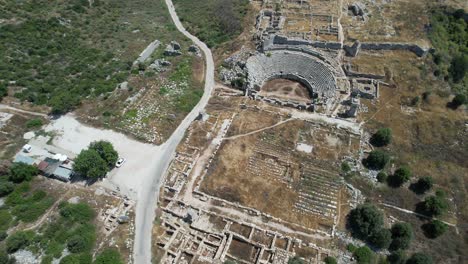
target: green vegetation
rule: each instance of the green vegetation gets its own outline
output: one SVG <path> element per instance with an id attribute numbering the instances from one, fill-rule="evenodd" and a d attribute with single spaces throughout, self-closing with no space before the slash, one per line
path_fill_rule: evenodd
<path id="1" fill-rule="evenodd" d="M 109 167 L 109 168 L 113 168 L 115 165 L 118 159 L 118 154 L 111 143 L 107 141 L 95 141 L 90 144 L 89 149 L 94 150 L 98 153 L 101 158 L 106 162 Z"/>
<path id="2" fill-rule="evenodd" d="M 363 165 L 370 169 L 375 170 L 380 170 L 384 168 L 389 161 L 390 159 L 389 154 L 381 150 L 373 150 L 368 156 L 367 158 L 363 160 Z"/>
<path id="3" fill-rule="evenodd" d="M 423 194 L 431 189 L 433 185 L 433 178 L 429 176 L 425 177 L 420 178 L 416 183 L 415 183 L 410 186 L 411 190 L 415 192 L 417 194 Z"/>
<path id="4" fill-rule="evenodd" d="M 345 174 L 351 171 L 351 169 L 350 165 L 346 162 L 342 162 L 341 167 L 342 174 L 343 173 Z"/>
<path id="5" fill-rule="evenodd" d="M 423 225 L 422 228 L 426 237 L 434 239 L 442 235 L 447 231 L 448 227 L 448 225 L 443 222 L 439 220 L 432 220 L 432 221 Z"/>
<path id="6" fill-rule="evenodd" d="M 388 248 L 391 242 L 392 235 L 390 231 L 383 228 L 383 215 L 374 205 L 370 204 L 363 204 L 365 205 L 360 205 L 351 211 L 348 216 L 348 226 L 351 230 L 352 235 L 368 242 L 377 248 L 383 249 Z M 347 248 L 352 252 L 356 251 L 353 245 L 347 245 L 352 248 Z"/>
<path id="7" fill-rule="evenodd" d="M 359 264 L 370 264 L 373 258 L 374 253 L 372 251 L 369 247 L 365 246 L 364 246 L 356 249 L 353 254 Z"/>
<path id="8" fill-rule="evenodd" d="M 3 182 L 0 182 L 0 197 L 2 197 L 9 194 L 14 191 L 15 185 L 11 182 L 5 181 L 1 181 Z"/>
<path id="9" fill-rule="evenodd" d="M 88 149 L 82 150 L 75 160 L 73 170 L 86 177 L 95 179 L 105 177 L 108 171 L 114 167 L 116 162 L 118 159 L 118 154 L 115 150 L 110 142 L 104 141 L 95 141 L 89 145 Z"/>
<path id="10" fill-rule="evenodd" d="M 387 181 L 388 176 L 386 172 L 382 171 L 380 171 L 377 175 L 377 181 L 381 183 L 383 183 Z"/>
<path id="11" fill-rule="evenodd" d="M 208 45 L 210 47 L 214 47 L 236 37 L 242 30 L 242 18 L 246 15 L 249 3 L 249 0 L 175 0 L 174 3 L 178 14 L 187 29 Z"/>
<path id="12" fill-rule="evenodd" d="M 447 9 L 445 10 L 433 10 L 431 17 L 431 28 L 429 32 L 429 37 L 435 49 L 433 56 L 433 60 L 436 66 L 434 74 L 443 78 L 448 81 L 454 86 L 455 90 L 462 94 L 467 95 L 468 91 L 466 88 L 468 83 L 468 76 L 466 73 L 468 70 L 468 28 L 467 21 L 464 20 L 465 13 L 462 9 L 454 11 Z"/>
<path id="13" fill-rule="evenodd" d="M 6 243 L 6 249 L 8 253 L 13 253 L 20 249 L 27 247 L 31 242 L 33 237 L 34 237 L 34 233 L 31 231 L 24 232 L 22 231 L 18 231 L 7 238 Z"/>
<path id="14" fill-rule="evenodd" d="M 454 109 L 456 109 L 462 105 L 467 103 L 467 99 L 465 95 L 463 94 L 457 94 L 451 101 L 449 106 Z"/>
<path id="15" fill-rule="evenodd" d="M 392 132 L 390 128 L 381 128 L 374 134 L 372 136 L 370 140 L 371 144 L 377 147 L 381 147 L 390 144 L 390 143 L 392 139 Z"/>
<path id="16" fill-rule="evenodd" d="M 390 230 L 382 228 L 374 233 L 369 237 L 369 242 L 377 248 L 382 249 L 387 249 L 392 241 L 392 234 Z"/>
<path id="17" fill-rule="evenodd" d="M 9 171 L 9 180 L 16 183 L 20 183 L 24 181 L 29 181 L 33 178 L 32 177 L 37 175 L 38 171 L 36 167 L 23 163 L 19 162 L 21 163 L 14 163 L 11 167 Z"/>
<path id="18" fill-rule="evenodd" d="M 288 264 L 305 264 L 304 260 L 303 260 L 297 256 L 295 256 L 293 257 L 288 260 Z"/>
<path id="19" fill-rule="evenodd" d="M 405 166 L 403 166 L 398 169 L 395 172 L 392 176 L 388 178 L 388 182 L 390 186 L 395 187 L 399 187 L 403 185 L 404 183 L 408 182 L 411 177 L 412 177 L 412 173 L 409 167 Z"/>
<path id="20" fill-rule="evenodd" d="M 123 262 L 119 253 L 119 252 L 114 249 L 105 249 L 103 252 L 98 255 L 97 255 L 96 259 L 93 264 L 122 264 L 125 262 Z"/>
<path id="21" fill-rule="evenodd" d="M 8 95 L 8 91 L 7 86 L 5 83 L 1 82 L 0 83 L 0 103 L 4 97 Z"/>
<path id="22" fill-rule="evenodd" d="M 440 216 L 444 214 L 448 209 L 448 204 L 445 193 L 442 191 L 437 191 L 435 195 L 430 196 L 425 199 L 423 203 L 423 213 L 424 213 L 430 216 Z"/>
<path id="23" fill-rule="evenodd" d="M 324 259 L 324 263 L 327 264 L 337 264 L 337 261 L 334 257 L 328 256 Z"/>
<path id="24" fill-rule="evenodd" d="M 393 225 L 391 229 L 392 237 L 392 241 L 389 248 L 394 251 L 395 250 L 403 250 L 408 248 L 413 238 L 413 232 L 412 227 L 410 224 L 401 222 L 403 223 L 397 223 Z"/>
<path id="25" fill-rule="evenodd" d="M 395 251 L 393 251 L 387 258 L 388 262 L 392 264 L 405 264 L 406 260 L 406 256 L 404 252 L 405 251 L 399 250 Z"/>
<path id="26" fill-rule="evenodd" d="M 431 257 L 423 253 L 415 253 L 407 260 L 406 264 L 432 264 L 433 262 Z"/>
<path id="27" fill-rule="evenodd" d="M 32 119 L 26 122 L 26 127 L 30 129 L 35 128 L 33 129 L 41 127 L 43 124 L 42 120 L 37 118 L 36 119 Z"/>
<path id="28" fill-rule="evenodd" d="M 90 178 L 100 178 L 105 177 L 109 169 L 109 168 L 105 160 L 103 160 L 97 151 L 90 149 L 85 149 L 87 150 L 82 150 L 75 160 L 75 162 L 73 166 L 73 170 L 83 176 Z"/>

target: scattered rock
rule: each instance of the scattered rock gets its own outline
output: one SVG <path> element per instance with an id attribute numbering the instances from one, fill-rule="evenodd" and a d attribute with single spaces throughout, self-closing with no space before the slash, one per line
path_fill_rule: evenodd
<path id="1" fill-rule="evenodd" d="M 74 204 L 78 204 L 80 200 L 81 199 L 77 196 L 73 197 L 68 200 L 69 203 Z"/>
<path id="2" fill-rule="evenodd" d="M 28 132 L 23 135 L 23 139 L 29 140 L 35 137 L 35 132 L 31 131 L 29 132 Z"/>
<path id="3" fill-rule="evenodd" d="M 181 48 L 180 44 L 175 41 L 171 41 L 171 43 L 170 44 L 166 46 L 166 50 L 164 51 L 164 55 L 169 56 L 177 56 L 182 54 L 180 50 Z"/>

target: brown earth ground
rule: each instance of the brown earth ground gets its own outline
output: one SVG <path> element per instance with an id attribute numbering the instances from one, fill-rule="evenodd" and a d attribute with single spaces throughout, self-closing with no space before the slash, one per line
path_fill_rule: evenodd
<path id="1" fill-rule="evenodd" d="M 271 97 L 286 100 L 291 100 L 299 102 L 303 102 L 308 103 L 311 99 L 310 94 L 308 90 L 304 85 L 299 82 L 291 80 L 283 79 L 275 79 L 266 82 L 260 90 L 259 95 L 267 97 Z"/>

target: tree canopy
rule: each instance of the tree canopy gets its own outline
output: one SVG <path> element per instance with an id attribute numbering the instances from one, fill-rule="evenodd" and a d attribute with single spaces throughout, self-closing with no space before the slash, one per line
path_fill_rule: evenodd
<path id="1" fill-rule="evenodd" d="M 333 257 L 332 256 L 328 256 L 324 259 L 324 263 L 327 264 L 337 264 L 337 260 Z"/>
<path id="2" fill-rule="evenodd" d="M 417 182 L 412 185 L 411 186 L 411 190 L 412 190 L 417 194 L 423 194 L 431 189 L 433 185 L 433 181 L 432 177 L 428 176 L 427 176 L 419 179 Z"/>
<path id="3" fill-rule="evenodd" d="M 409 180 L 412 176 L 412 173 L 409 167 L 405 166 L 403 166 L 398 169 L 395 172 L 388 180 L 390 186 L 395 187 L 399 187 L 405 183 L 409 181 Z"/>
<path id="4" fill-rule="evenodd" d="M 34 166 L 19 162 L 20 163 L 15 163 L 10 167 L 9 176 L 9 180 L 16 183 L 20 183 L 24 181 L 28 181 L 32 179 L 32 177 L 38 174 L 38 169 Z"/>
<path id="5" fill-rule="evenodd" d="M 392 241 L 389 248 L 392 250 L 399 250 L 399 249 L 403 250 L 408 248 L 413 238 L 413 232 L 412 227 L 409 223 L 405 223 L 401 222 L 402 223 L 397 223 L 393 225 L 391 229 L 392 237 Z"/>
<path id="6" fill-rule="evenodd" d="M 370 153 L 367 158 L 363 161 L 364 166 L 365 166 L 370 169 L 375 170 L 380 170 L 384 168 L 389 161 L 390 159 L 389 155 L 385 151 L 379 150 L 375 150 L 371 152 Z"/>
<path id="7" fill-rule="evenodd" d="M 97 255 L 96 259 L 93 264 L 123 264 L 120 254 L 117 250 L 113 249 L 105 249 L 104 251 Z"/>
<path id="8" fill-rule="evenodd" d="M 118 154 L 111 143 L 107 141 L 95 141 L 90 144 L 89 149 L 95 150 L 100 156 L 107 164 L 110 168 L 114 167 L 118 159 Z"/>
<path id="9" fill-rule="evenodd" d="M 82 150 L 75 160 L 73 167 L 73 171 L 77 172 L 83 176 L 91 178 L 101 178 L 105 176 L 109 168 L 105 160 L 101 158 L 101 157 L 97 151 L 92 149 L 88 149 L 86 150 Z"/>
<path id="10" fill-rule="evenodd" d="M 439 216 L 444 214 L 448 209 L 448 203 L 445 196 L 445 193 L 441 192 L 436 192 L 436 195 L 433 195 L 426 198 L 423 203 L 423 207 L 424 213 L 430 216 Z"/>
<path id="11" fill-rule="evenodd" d="M 382 228 L 382 229 L 379 230 L 373 233 L 369 238 L 369 242 L 374 246 L 380 249 L 387 249 L 389 246 L 392 240 L 392 234 L 390 230 Z"/>
<path id="12" fill-rule="evenodd" d="M 429 256 L 423 253 L 415 253 L 407 260 L 406 264 L 432 264 L 433 262 L 432 258 Z"/>
<path id="13" fill-rule="evenodd" d="M 374 253 L 373 252 L 369 247 L 365 246 L 361 247 L 360 247 L 355 250 L 353 255 L 354 255 L 357 261 L 357 263 L 362 264 L 370 264 L 373 258 Z"/>
<path id="14" fill-rule="evenodd" d="M 381 128 L 374 134 L 372 136 L 370 140 L 371 144 L 377 147 L 380 147 L 385 146 L 391 143 L 392 137 L 392 130 L 389 128 Z"/>
<path id="15" fill-rule="evenodd" d="M 435 219 L 430 222 L 423 225 L 422 228 L 424 232 L 424 233 L 428 238 L 432 238 L 433 239 L 438 237 L 442 235 L 447 231 L 448 227 L 448 225 L 443 222 Z"/>
<path id="16" fill-rule="evenodd" d="M 354 236 L 364 240 L 366 240 L 374 234 L 381 230 L 383 226 L 383 215 L 374 205 L 370 204 L 363 204 L 350 211 L 348 218 L 348 225 L 353 235 Z"/>

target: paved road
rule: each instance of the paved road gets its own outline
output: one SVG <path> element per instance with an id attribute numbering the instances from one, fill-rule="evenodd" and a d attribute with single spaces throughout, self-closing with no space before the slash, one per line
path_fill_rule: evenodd
<path id="1" fill-rule="evenodd" d="M 160 146 L 160 152 L 158 156 L 160 157 L 152 167 L 154 167 L 154 177 L 152 182 L 148 182 L 139 194 L 136 209 L 135 231 L 134 254 L 134 264 L 147 264 L 151 263 L 151 244 L 153 222 L 155 218 L 156 201 L 159 194 L 160 184 L 171 160 L 174 158 L 177 145 L 179 144 L 191 122 L 196 118 L 200 111 L 204 109 L 210 97 L 214 84 L 214 63 L 211 51 L 206 45 L 197 38 L 186 31 L 182 25 L 176 13 L 171 0 L 165 0 L 169 10 L 172 19 L 178 30 L 195 43 L 201 50 L 204 54 L 206 63 L 205 89 L 204 94 L 197 106 L 191 111 L 168 140 Z"/>

